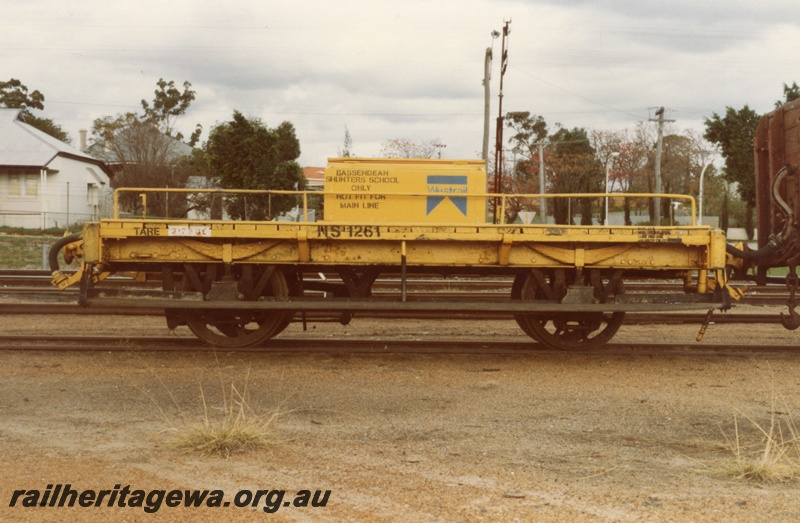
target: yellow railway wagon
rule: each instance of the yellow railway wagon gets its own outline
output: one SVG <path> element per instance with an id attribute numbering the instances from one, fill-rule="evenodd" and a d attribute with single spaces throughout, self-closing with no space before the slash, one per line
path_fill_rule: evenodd
<path id="1" fill-rule="evenodd" d="M 395 159 L 359 158 L 330 158 L 325 173 L 324 221 L 329 221 L 365 224 L 386 223 L 482 223 L 486 221 L 486 198 L 482 196 L 486 191 L 485 162 L 478 160 Z"/>
<path id="2" fill-rule="evenodd" d="M 309 201 L 320 193 L 305 191 L 271 191 L 117 188 L 114 218 L 84 224 L 83 232 L 66 237 L 51 247 L 50 260 L 54 284 L 62 288 L 80 284 L 79 303 L 89 307 L 140 307 L 164 309 L 169 328 L 186 325 L 201 339 L 217 347 L 233 348 L 260 345 L 279 333 L 298 315 L 322 315 L 346 322 L 354 315 L 378 312 L 393 314 L 512 314 L 524 332 L 543 344 L 561 349 L 589 349 L 604 345 L 616 334 L 627 311 L 661 311 L 728 308 L 737 291 L 727 285 L 728 259 L 724 233 L 696 224 L 693 198 L 680 195 L 659 195 L 687 201 L 692 211 L 691 224 L 670 227 L 530 224 L 505 224 L 502 211 L 498 224 L 485 223 L 484 202 L 494 199 L 501 208 L 540 198 L 606 198 L 606 194 L 525 194 L 503 195 L 464 192 L 383 193 L 372 187 L 354 193 L 386 196 L 386 203 L 399 194 L 416 198 L 422 209 L 412 213 L 410 200 L 385 216 L 376 209 L 357 218 L 310 222 Z M 258 198 L 291 197 L 303 205 L 302 220 L 287 222 L 172 218 L 143 211 L 141 217 L 120 217 L 119 195 L 124 192 L 157 199 L 175 193 L 205 193 L 208 198 L 255 194 Z M 430 299 L 407 293 L 407 275 L 435 275 L 500 278 L 509 283 L 505 293 L 466 297 L 446 295 Z M 422 162 L 439 167 L 434 172 L 422 170 L 419 162 L 394 160 L 383 165 L 366 160 L 352 163 L 354 171 L 381 170 L 430 182 L 429 176 L 462 176 L 468 168 L 482 178 L 481 162 Z M 642 279 L 683 279 L 684 289 L 680 293 L 640 292 L 624 283 Z M 105 285 L 108 275 L 136 272 L 138 281 L 159 281 L 161 289 Z M 397 282 L 399 295 L 371 292 L 379 276 Z M 81 261 L 80 270 L 69 275 L 59 270 L 59 252 L 63 250 L 67 261 L 77 256 Z M 456 207 L 449 215 L 434 215 L 438 204 Z M 650 198 L 652 194 L 625 194 L 631 198 Z M 456 203 L 466 198 L 466 212 Z M 459 223 L 458 219 L 472 219 L 476 222 Z M 394 164 L 407 169 L 389 169 Z"/>

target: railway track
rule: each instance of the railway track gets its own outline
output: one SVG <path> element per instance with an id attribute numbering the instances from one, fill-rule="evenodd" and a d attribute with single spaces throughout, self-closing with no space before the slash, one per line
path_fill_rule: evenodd
<path id="1" fill-rule="evenodd" d="M 480 297 L 480 299 L 506 298 L 513 282 L 513 278 L 444 278 L 432 276 L 410 278 L 407 285 L 408 295 L 418 298 L 471 298 Z M 62 291 L 51 286 L 51 276 L 48 271 L 38 270 L 0 270 L 0 297 L 25 299 L 31 297 L 55 300 L 64 303 L 68 302 L 77 303 L 78 290 L 75 286 Z M 750 305 L 785 305 L 788 296 L 786 286 L 781 284 L 757 285 L 746 282 L 737 284 L 745 289 L 745 297 L 738 303 Z M 626 284 L 626 288 L 636 292 L 649 292 L 682 293 L 682 282 L 631 282 Z M 103 281 L 103 287 L 110 287 L 146 289 L 161 289 L 161 281 L 137 282 L 131 277 L 111 277 Z M 399 279 L 383 278 L 373 283 L 374 295 L 384 297 L 401 296 Z M 123 309 L 110 308 L 103 312 L 89 312 L 96 314 L 124 314 L 141 315 L 164 314 L 159 309 L 131 310 L 127 314 Z M 48 313 L 59 314 L 58 310 L 54 309 Z M 327 278 L 320 273 L 320 282 Z"/>
<path id="2" fill-rule="evenodd" d="M 28 303 L 0 303 L 0 315 L 98 315 L 153 316 L 164 316 L 164 309 L 107 307 L 101 308 L 81 307 L 75 303 L 59 303 L 32 302 Z M 385 312 L 376 311 L 354 313 L 352 318 L 373 319 L 434 319 L 513 320 L 513 315 L 509 313 L 492 313 L 483 311 L 454 313 L 437 313 Z M 702 324 L 706 317 L 706 311 L 697 312 L 652 313 L 642 312 L 627 312 L 624 324 Z M 715 324 L 781 324 L 780 316 L 774 312 L 769 313 L 722 313 L 714 314 L 711 321 Z M 305 320 L 310 323 L 321 322 L 339 322 L 340 316 L 320 313 L 306 316 Z M 304 320 L 303 315 L 297 314 L 293 321 L 300 322 Z"/>
<path id="3" fill-rule="evenodd" d="M 567 354 L 572 353 L 609 356 L 637 355 L 641 356 L 664 355 L 740 355 L 753 354 L 787 356 L 795 354 L 799 348 L 789 345 L 743 344 L 738 345 L 695 343 L 611 343 L 600 349 L 584 351 L 561 351 L 549 348 L 532 340 L 523 338 L 519 341 L 473 340 L 446 341 L 438 339 L 429 340 L 363 339 L 323 339 L 290 337 L 272 339 L 267 347 L 258 347 L 231 349 L 215 349 L 191 337 L 131 337 L 40 335 L 20 335 L 16 336 L 0 336 L 0 352 L 18 351 L 35 352 L 45 351 L 130 353 L 147 352 L 199 352 L 293 354 L 438 354 L 477 355 Z"/>
<path id="4" fill-rule="evenodd" d="M 526 338 L 515 341 L 501 341 L 490 339 L 469 341 L 366 339 L 330 339 L 279 337 L 271 340 L 267 348 L 237 349 L 219 349 L 228 352 L 408 354 L 495 354 L 560 353 Z M 156 308 L 125 308 L 119 307 L 85 308 L 77 305 L 78 292 L 74 289 L 62 291 L 52 288 L 48 271 L 0 271 L 0 297 L 6 301 L 0 304 L 0 314 L 5 316 L 26 315 L 44 316 L 97 315 L 112 315 L 164 317 L 164 310 Z M 0 351 L 83 351 L 106 352 L 135 351 L 161 352 L 204 351 L 213 350 L 193 336 L 147 337 L 140 338 L 91 336 L 20 335 L 16 336 L 0 336 Z M 511 278 L 453 278 L 417 277 L 409 282 L 409 295 L 416 297 L 435 297 L 451 299 L 473 299 L 477 296 L 486 301 L 505 299 L 511 283 Z M 612 343 L 590 354 L 727 354 L 768 353 L 793 354 L 793 347 L 762 344 L 734 345 L 712 345 L 703 343 L 637 344 Z M 484 310 L 475 312 L 409 313 L 367 311 L 353 314 L 354 319 L 441 319 L 498 320 L 513 321 L 513 314 Z M 702 324 L 707 317 L 703 310 L 695 312 L 675 312 L 663 313 L 627 312 L 625 325 L 663 325 Z M 777 308 L 765 308 L 764 312 L 744 312 L 714 313 L 712 324 L 781 324 Z M 744 303 L 750 305 L 784 305 L 786 297 L 785 287 L 777 285 L 759 286 L 749 285 L 749 293 Z M 638 292 L 680 292 L 681 284 L 677 282 L 635 282 L 628 286 Z M 295 315 L 294 322 L 339 322 L 341 315 L 319 312 Z M 377 282 L 375 293 L 385 298 L 397 294 L 398 281 L 388 278 Z M 106 280 L 109 285 L 130 288 L 133 278 L 122 277 Z M 160 282 L 137 282 L 139 288 L 160 288 Z"/>
<path id="5" fill-rule="evenodd" d="M 0 299 L 7 298 L 7 303 L 0 303 L 0 315 L 121 315 L 130 316 L 164 316 L 164 309 L 120 307 L 85 308 L 77 305 L 78 291 L 74 288 L 61 291 L 52 287 L 48 270 L 0 270 Z M 511 284 L 511 278 L 453 278 L 415 277 L 408 282 L 408 295 L 418 298 L 468 299 L 478 297 L 488 302 L 494 299 L 505 299 Z M 353 313 L 354 318 L 510 320 L 514 318 L 511 313 L 485 311 L 425 313 L 368 311 Z M 627 312 L 624 324 L 701 324 L 705 319 L 705 311 L 665 313 Z M 779 285 L 756 286 L 751 284 L 742 305 L 783 305 L 786 300 L 785 288 Z M 714 314 L 712 321 L 716 324 L 780 324 L 780 317 L 773 311 L 766 313 L 750 313 Z M 677 282 L 634 282 L 626 286 L 638 292 L 681 292 L 681 284 Z M 375 294 L 385 298 L 399 295 L 397 280 L 388 278 L 376 281 Z M 324 322 L 339 322 L 341 315 L 307 312 L 306 316 L 296 315 L 293 321 Z M 134 280 L 128 277 L 108 278 L 103 284 L 128 288 Z M 160 282 L 136 282 L 137 288 L 160 288 Z"/>

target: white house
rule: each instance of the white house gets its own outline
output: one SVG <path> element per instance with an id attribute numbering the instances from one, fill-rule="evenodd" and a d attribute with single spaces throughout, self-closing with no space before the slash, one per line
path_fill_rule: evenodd
<path id="1" fill-rule="evenodd" d="M 0 109 L 0 226 L 35 228 L 66 227 L 73 224 L 97 219 L 108 212 L 111 173 L 104 163 L 57 139 L 27 124 L 20 119 L 20 109 Z"/>

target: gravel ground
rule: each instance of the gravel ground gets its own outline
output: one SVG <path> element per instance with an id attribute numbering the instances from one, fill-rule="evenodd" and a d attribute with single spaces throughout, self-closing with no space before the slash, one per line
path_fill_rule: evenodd
<path id="1" fill-rule="evenodd" d="M 755 422 L 765 427 L 797 412 L 800 389 L 800 360 L 791 352 L 697 355 L 687 351 L 661 354 L 547 353 L 484 355 L 317 354 L 195 352 L 147 353 L 126 338 L 145 334 L 166 335 L 164 321 L 158 318 L 42 317 L 9 316 L 0 320 L 4 333 L 85 332 L 119 335 L 122 351 L 111 353 L 51 352 L 8 352 L 0 354 L 0 521 L 180 521 L 494 521 L 800 521 L 797 481 L 759 483 L 720 473 L 736 463 L 730 444 L 738 430 L 745 453 L 764 447 Z M 300 490 L 331 490 L 326 507 L 283 507 L 266 514 L 263 503 L 250 508 L 161 508 L 153 515 L 135 507 L 41 508 L 8 507 L 14 491 L 68 483 L 79 489 L 120 489 L 222 489 L 229 502 L 240 489 L 285 490 L 288 501 Z M 269 446 L 224 457 L 186 454 L 168 444 L 177 432 L 207 416 L 222 417 L 233 384 L 255 414 L 266 420 L 275 413 Z M 282 336 L 305 336 L 312 347 L 317 339 L 350 337 L 444 339 L 524 339 L 514 322 L 384 322 L 356 319 L 350 327 L 323 323 L 304 333 L 294 324 Z M 798 334 L 776 325 L 710 326 L 704 344 L 771 340 L 777 345 L 798 345 Z M 695 337 L 697 326 L 624 326 L 615 341 L 690 343 Z"/>

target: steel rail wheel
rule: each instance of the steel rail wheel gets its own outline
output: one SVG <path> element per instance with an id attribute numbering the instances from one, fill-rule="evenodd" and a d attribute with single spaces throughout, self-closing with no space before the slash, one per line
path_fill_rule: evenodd
<path id="1" fill-rule="evenodd" d="M 601 347 L 610 341 L 619 329 L 624 320 L 625 312 L 593 312 L 589 313 L 569 312 L 553 312 L 551 313 L 535 313 L 515 315 L 515 319 L 524 332 L 536 340 L 552 348 L 560 350 L 589 350 Z M 549 280 L 540 272 L 534 270 L 527 274 L 519 275 L 512 288 L 512 298 L 526 300 L 544 299 L 562 301 L 566 293 L 563 275 L 555 274 Z M 623 290 L 620 275 L 616 275 L 604 283 L 597 273 L 592 275 L 592 283 L 594 298 L 600 303 L 604 303 L 612 296 L 621 294 Z"/>
<path id="2" fill-rule="evenodd" d="M 511 292 L 511 298 L 517 300 L 522 299 L 522 290 L 531 274 L 529 273 L 524 273 L 516 276 L 512 285 Z M 515 314 L 515 320 L 522 330 L 530 337 L 541 342 L 537 337 L 536 332 L 529 327 L 527 315 L 523 314 Z M 543 299 L 540 294 L 539 299 Z"/>
<path id="3" fill-rule="evenodd" d="M 250 278 L 250 270 L 245 270 L 238 280 L 227 274 L 218 281 L 211 283 L 211 290 L 205 293 L 206 300 L 223 299 L 227 301 L 238 299 L 242 301 L 243 310 L 224 310 L 196 311 L 186 315 L 186 322 L 191 331 L 200 339 L 214 346 L 226 348 L 242 348 L 260 345 L 283 330 L 288 325 L 291 313 L 282 311 L 265 311 L 247 310 L 246 301 L 256 301 L 260 296 L 281 298 L 289 296 L 289 287 L 285 276 L 280 269 L 272 266 L 256 271 L 251 272 L 258 277 Z M 215 292 L 215 284 L 220 290 Z"/>

